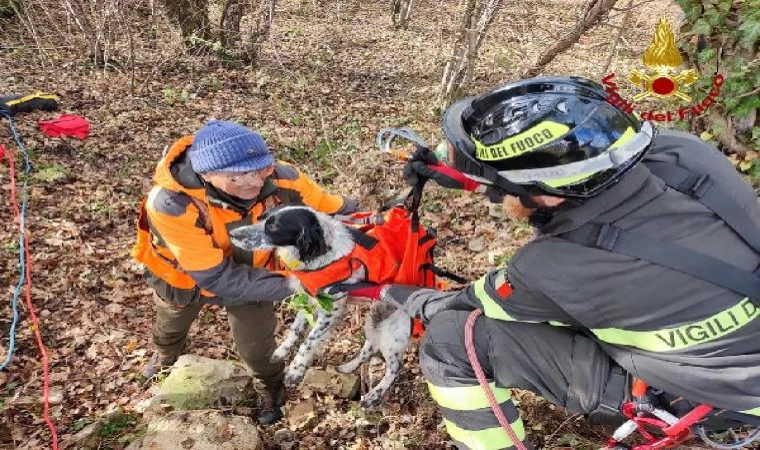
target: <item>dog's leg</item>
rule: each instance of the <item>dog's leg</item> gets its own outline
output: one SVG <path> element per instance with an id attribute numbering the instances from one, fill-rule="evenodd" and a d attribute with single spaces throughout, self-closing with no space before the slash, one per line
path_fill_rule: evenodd
<path id="1" fill-rule="evenodd" d="M 379 342 L 377 344 L 385 360 L 386 368 L 384 376 L 378 384 L 366 395 L 361 399 L 361 407 L 368 408 L 377 406 L 398 376 L 401 368 L 403 355 L 411 340 L 410 332 L 411 326 L 409 317 L 402 310 L 398 310 L 379 324 L 379 333 L 373 337 L 379 336 Z"/>
<path id="2" fill-rule="evenodd" d="M 288 368 L 285 374 L 284 381 L 285 385 L 291 387 L 300 383 L 304 376 L 307 369 L 311 364 L 321 346 L 322 342 L 328 338 L 333 330 L 335 325 L 344 314 L 346 307 L 346 296 L 342 298 L 336 299 L 333 304 L 333 310 L 329 312 L 320 309 L 320 314 L 314 326 L 299 349 L 294 359 Z"/>
<path id="3" fill-rule="evenodd" d="M 308 322 L 304 311 L 299 310 L 293 322 L 289 328 L 286 337 L 276 350 L 275 350 L 270 359 L 273 362 L 278 362 L 284 360 L 294 347 L 298 339 L 302 337 L 308 325 Z"/>
<path id="4" fill-rule="evenodd" d="M 372 343 L 372 340 L 366 338 L 364 345 L 361 350 L 359 354 L 352 360 L 336 368 L 337 371 L 341 373 L 349 373 L 353 372 L 363 363 L 369 360 L 376 350 Z"/>
<path id="5" fill-rule="evenodd" d="M 350 373 L 354 371 L 363 363 L 369 360 L 378 349 L 377 345 L 380 341 L 381 331 L 380 327 L 383 321 L 390 316 L 396 309 L 388 304 L 378 303 L 374 303 L 368 312 L 365 316 L 364 330 L 365 338 L 365 343 L 357 356 L 352 360 L 335 369 L 341 373 Z"/>

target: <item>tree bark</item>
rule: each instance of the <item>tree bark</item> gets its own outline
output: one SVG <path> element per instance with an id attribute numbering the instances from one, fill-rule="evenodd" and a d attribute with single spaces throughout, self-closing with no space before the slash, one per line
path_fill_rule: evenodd
<path id="1" fill-rule="evenodd" d="M 239 45 L 241 39 L 240 25 L 245 9 L 245 0 L 227 0 L 224 6 L 220 26 L 220 41 L 225 48 L 233 48 Z"/>
<path id="2" fill-rule="evenodd" d="M 538 59 L 533 66 L 524 72 L 521 76 L 523 78 L 530 78 L 536 76 L 550 63 L 559 55 L 567 50 L 579 40 L 582 35 L 597 24 L 614 6 L 617 0 L 592 0 L 587 4 L 585 13 L 572 29 L 571 29 L 561 38 L 549 47 Z"/>
<path id="3" fill-rule="evenodd" d="M 246 50 L 247 61 L 254 64 L 258 59 L 261 47 L 269 38 L 275 14 L 276 0 L 252 0 L 252 5 L 251 10 L 254 17 L 249 39 Z"/>
<path id="4" fill-rule="evenodd" d="M 203 39 L 208 39 L 210 35 L 208 12 L 208 0 L 164 0 L 165 6 L 169 17 L 180 29 L 182 37 L 186 40 L 193 36 Z"/>
<path id="5" fill-rule="evenodd" d="M 463 11 L 460 21 L 459 29 L 453 46 L 452 53 L 444 69 L 437 102 L 438 107 L 443 108 L 451 102 L 469 82 L 475 69 L 479 50 L 486 32 L 501 5 L 501 0 L 465 0 Z"/>
<path id="6" fill-rule="evenodd" d="M 391 18 L 394 28 L 407 28 L 409 19 L 411 14 L 412 2 L 414 0 L 393 0 L 392 3 Z"/>

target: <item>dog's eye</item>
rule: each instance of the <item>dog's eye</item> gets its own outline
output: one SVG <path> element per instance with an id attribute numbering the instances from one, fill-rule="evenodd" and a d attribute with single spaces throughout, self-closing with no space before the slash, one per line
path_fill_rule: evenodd
<path id="1" fill-rule="evenodd" d="M 275 221 L 267 221 L 265 224 L 265 230 L 270 232 L 274 232 L 278 231 L 279 227 Z"/>

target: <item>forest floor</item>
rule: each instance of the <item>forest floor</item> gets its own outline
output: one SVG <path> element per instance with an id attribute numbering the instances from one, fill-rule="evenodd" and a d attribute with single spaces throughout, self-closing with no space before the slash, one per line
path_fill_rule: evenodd
<path id="1" fill-rule="evenodd" d="M 404 193 L 400 164 L 374 148 L 375 134 L 383 127 L 409 125 L 434 146 L 441 137 L 439 112 L 432 107 L 450 40 L 457 27 L 455 2 L 422 1 L 415 3 L 409 30 L 390 29 L 388 1 L 336 0 L 323 4 L 285 0 L 279 2 L 272 42 L 264 47 L 258 67 L 225 68 L 212 57 L 190 57 L 180 51 L 177 37 L 163 18 L 152 24 L 144 12 L 135 11 L 137 45 L 134 73 L 128 68 L 107 71 L 93 68 L 65 49 L 47 51 L 45 57 L 25 42 L 19 27 L 7 22 L 0 24 L 7 47 L 0 47 L 0 95 L 41 91 L 58 93 L 62 112 L 88 117 L 93 128 L 88 140 L 46 138 L 39 131 L 36 121 L 53 117 L 54 113 L 34 112 L 15 118 L 33 161 L 27 222 L 32 254 L 32 293 L 51 363 L 52 415 L 61 435 L 70 434 L 114 406 L 129 408 L 146 396 L 141 374 L 150 355 L 150 333 L 153 316 L 151 295 L 129 253 L 135 237 L 135 213 L 164 147 L 199 128 L 210 117 L 237 121 L 263 133 L 278 158 L 296 163 L 329 190 L 351 196 L 373 208 Z M 380 409 L 362 412 L 356 402 L 319 395 L 319 417 L 313 426 L 298 431 L 302 449 L 447 449 L 447 437 L 416 364 L 416 348 L 408 349 L 406 367 Z M 488 203 L 477 196 L 450 192 L 430 185 L 424 200 L 423 217 L 440 235 L 439 265 L 472 280 L 504 262 L 531 234 L 525 224 L 490 217 Z M 572 0 L 531 0 L 507 3 L 489 31 L 469 94 L 518 77 L 519 73 L 576 20 L 584 2 Z M 41 363 L 27 311 L 22 307 L 15 352 L 9 371 L 0 372 L 0 448 L 48 447 L 50 436 L 41 418 Z M 606 72 L 604 66 L 617 30 L 606 25 L 593 31 L 547 67 L 543 74 L 573 74 L 600 80 L 610 70 L 623 75 L 639 63 L 660 16 L 677 23 L 679 9 L 669 1 L 653 1 L 637 8 Z M 605 433 L 527 393 L 516 393 L 533 442 L 540 447 L 592 449 L 603 443 Z M 193 326 L 187 352 L 220 359 L 235 358 L 224 309 L 208 307 Z M 10 202 L 3 202 L 0 218 L 7 226 L 0 228 L 0 285 L 9 299 L 18 280 L 17 241 Z M 360 347 L 361 310 L 351 314 L 317 366 L 342 363 Z M 8 348 L 9 310 L 3 305 L 0 321 L 0 361 Z M 128 432 L 115 430 L 101 448 L 122 448 L 118 438 Z M 0 168 L 1 197 L 10 198 L 6 166 Z M 281 425 L 261 428 L 266 444 Z M 2 128 L 0 142 L 13 148 L 6 126 Z M 158 31 L 155 41 L 145 37 L 153 25 Z M 290 392 L 289 405 L 299 401 L 299 392 Z M 283 321 L 292 313 L 281 308 Z"/>

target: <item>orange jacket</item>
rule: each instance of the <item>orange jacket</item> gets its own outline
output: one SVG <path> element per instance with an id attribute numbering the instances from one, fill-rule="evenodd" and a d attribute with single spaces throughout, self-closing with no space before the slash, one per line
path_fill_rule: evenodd
<path id="1" fill-rule="evenodd" d="M 284 277 L 274 271 L 278 268 L 272 251 L 247 252 L 232 246 L 230 242 L 229 231 L 238 227 L 255 223 L 265 210 L 280 204 L 303 204 L 328 214 L 347 214 L 356 211 L 356 203 L 342 196 L 329 194 L 294 166 L 283 162 L 277 162 L 272 176 L 267 180 L 258 199 L 245 209 L 227 202 L 221 197 L 208 191 L 198 175 L 192 169 L 185 154 L 192 142 L 192 136 L 186 136 L 174 143 L 157 165 L 153 187 L 141 204 L 137 229 L 137 241 L 132 251 L 132 256 L 145 265 L 148 282 L 161 298 L 179 306 L 198 301 L 223 304 L 238 304 L 253 301 L 277 301 L 287 297 L 291 292 Z"/>

